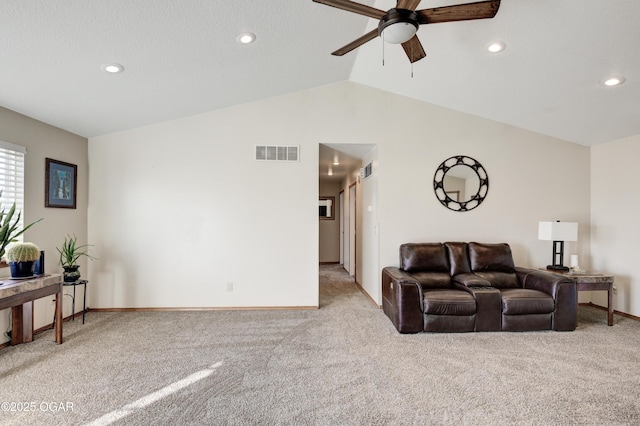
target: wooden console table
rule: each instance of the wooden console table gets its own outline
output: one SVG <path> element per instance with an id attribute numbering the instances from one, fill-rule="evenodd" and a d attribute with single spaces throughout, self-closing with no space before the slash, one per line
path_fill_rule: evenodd
<path id="1" fill-rule="evenodd" d="M 584 274 L 565 273 L 547 270 L 550 272 L 565 276 L 575 282 L 577 291 L 608 291 L 608 304 L 607 308 L 608 314 L 608 326 L 613 326 L 613 317 L 614 313 L 613 306 L 613 292 L 614 276 L 612 275 L 586 273 Z"/>
<path id="2" fill-rule="evenodd" d="M 56 307 L 55 342 L 61 344 L 63 340 L 63 323 L 62 319 L 63 309 L 63 284 L 60 274 L 47 274 L 45 275 L 23 280 L 15 280 L 8 278 L 0 279 L 0 309 L 12 308 L 12 326 L 11 341 L 12 345 L 33 341 L 33 300 L 55 294 Z"/>

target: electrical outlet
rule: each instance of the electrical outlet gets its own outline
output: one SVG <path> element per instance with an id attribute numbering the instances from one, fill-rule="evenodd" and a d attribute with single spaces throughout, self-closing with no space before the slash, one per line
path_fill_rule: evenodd
<path id="1" fill-rule="evenodd" d="M 233 282 L 227 282 L 226 285 L 226 291 L 229 292 L 233 292 L 233 288 L 234 286 Z"/>

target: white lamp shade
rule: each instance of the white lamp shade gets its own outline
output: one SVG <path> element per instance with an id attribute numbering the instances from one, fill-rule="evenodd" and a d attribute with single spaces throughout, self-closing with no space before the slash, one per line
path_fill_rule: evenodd
<path id="1" fill-rule="evenodd" d="M 578 223 L 572 222 L 539 222 L 538 240 L 561 241 L 577 241 L 578 231 Z"/>
<path id="2" fill-rule="evenodd" d="M 413 24 L 406 22 L 398 22 L 384 28 L 383 33 L 383 40 L 388 43 L 395 44 L 400 44 L 405 42 L 411 39 L 417 32 L 417 28 Z"/>

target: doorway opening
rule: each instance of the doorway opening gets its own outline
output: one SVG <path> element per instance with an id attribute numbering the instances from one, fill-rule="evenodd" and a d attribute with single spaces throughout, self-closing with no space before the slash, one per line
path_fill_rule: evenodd
<path id="1" fill-rule="evenodd" d="M 334 216 L 336 220 L 319 220 L 319 264 L 340 264 L 354 280 L 361 285 L 364 272 L 362 263 L 367 263 L 364 252 L 362 233 L 363 221 L 363 197 L 367 193 L 363 191 L 364 179 L 361 172 L 367 164 L 371 165 L 371 157 L 376 148 L 375 144 L 319 144 L 319 194 L 320 198 L 332 197 L 336 200 Z M 378 197 L 374 197 L 373 201 L 367 200 L 367 208 L 371 209 L 371 205 Z M 377 244 L 375 256 L 377 260 Z"/>

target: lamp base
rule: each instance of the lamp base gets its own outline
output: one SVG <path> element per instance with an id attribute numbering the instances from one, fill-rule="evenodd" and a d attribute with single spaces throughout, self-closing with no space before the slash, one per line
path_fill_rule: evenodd
<path id="1" fill-rule="evenodd" d="M 549 265 L 545 268 L 548 270 L 564 272 L 568 272 L 569 270 L 569 268 L 565 266 L 561 265 Z"/>

